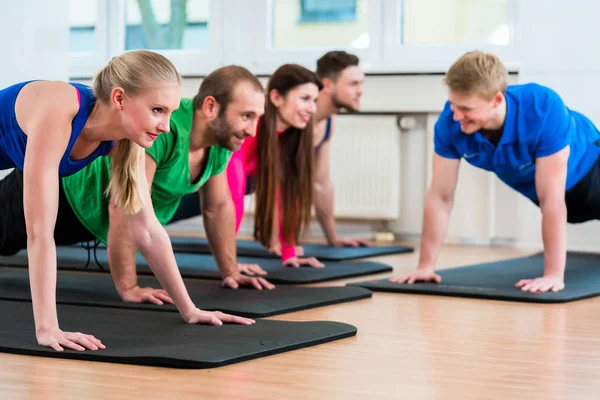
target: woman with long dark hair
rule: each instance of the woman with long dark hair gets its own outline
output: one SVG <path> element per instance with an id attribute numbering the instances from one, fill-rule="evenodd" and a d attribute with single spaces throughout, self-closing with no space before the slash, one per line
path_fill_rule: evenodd
<path id="1" fill-rule="evenodd" d="M 247 186 L 256 192 L 256 206 L 254 230 L 254 238 L 265 247 L 272 248 L 274 239 L 278 238 L 281 245 L 281 256 L 283 264 L 292 266 L 309 265 L 315 267 L 323 267 L 321 263 L 314 258 L 298 258 L 296 252 L 296 247 L 302 230 L 307 228 L 310 222 L 313 192 L 313 127 L 312 118 L 316 110 L 316 101 L 323 84 L 314 72 L 295 64 L 285 64 L 276 70 L 272 75 L 267 86 L 265 113 L 258 123 L 256 135 L 245 139 L 240 149 L 233 154 L 228 166 L 228 177 L 229 185 L 236 208 L 236 233 L 239 228 L 244 212 L 244 195 L 248 193 Z"/>

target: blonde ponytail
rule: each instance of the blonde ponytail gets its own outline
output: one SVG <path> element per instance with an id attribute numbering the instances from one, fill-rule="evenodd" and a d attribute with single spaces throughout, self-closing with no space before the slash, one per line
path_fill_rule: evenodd
<path id="1" fill-rule="evenodd" d="M 127 95 L 135 96 L 141 91 L 166 85 L 181 84 L 181 77 L 173 64 L 165 57 L 155 52 L 144 50 L 128 51 L 114 58 L 95 76 L 93 84 L 94 95 L 100 101 L 109 102 L 112 90 L 117 87 L 122 88 Z M 127 214 L 134 214 L 140 211 L 143 206 L 143 202 L 138 183 L 138 168 L 140 159 L 144 154 L 143 148 L 130 140 L 124 139 L 116 143 L 118 147 L 111 161 L 111 180 L 107 189 L 107 195 L 111 197 L 112 201 Z"/>
<path id="2" fill-rule="evenodd" d="M 125 213 L 130 215 L 138 213 L 143 208 L 143 198 L 139 188 L 138 179 L 139 175 L 138 170 L 140 159 L 144 154 L 143 148 L 130 140 L 124 139 L 119 141 L 117 150 L 111 161 L 111 178 L 106 193 L 118 208 L 122 209 Z"/>

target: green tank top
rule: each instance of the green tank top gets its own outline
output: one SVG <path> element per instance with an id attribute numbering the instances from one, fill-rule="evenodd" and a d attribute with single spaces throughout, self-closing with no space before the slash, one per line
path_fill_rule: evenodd
<path id="1" fill-rule="evenodd" d="M 190 134 L 194 110 L 192 99 L 185 98 L 181 100 L 179 108 L 170 116 L 170 132 L 161 134 L 146 152 L 155 160 L 157 166 L 151 191 L 151 195 L 155 214 L 162 225 L 168 223 L 175 213 L 183 196 L 198 191 L 208 179 L 224 171 L 231 155 L 229 150 L 219 146 L 209 147 L 205 169 L 197 182 L 190 182 L 189 153 Z M 100 157 L 79 172 L 62 179 L 63 189 L 71 207 L 81 223 L 99 240 L 106 244 L 109 224 L 108 205 L 110 200 L 105 194 L 110 178 L 111 161 L 109 157 Z"/>

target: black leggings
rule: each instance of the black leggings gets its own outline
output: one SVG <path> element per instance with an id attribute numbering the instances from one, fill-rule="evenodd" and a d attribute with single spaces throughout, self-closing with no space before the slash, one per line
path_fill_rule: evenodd
<path id="1" fill-rule="evenodd" d="M 0 182 L 0 255 L 9 256 L 15 254 L 19 251 L 27 248 L 27 236 L 23 202 L 23 172 L 16 168 Z M 54 234 L 55 245 L 71 245 L 81 242 L 94 241 L 95 237 L 82 225 L 72 209 L 64 193 L 61 182 L 59 189 L 59 205 Z"/>

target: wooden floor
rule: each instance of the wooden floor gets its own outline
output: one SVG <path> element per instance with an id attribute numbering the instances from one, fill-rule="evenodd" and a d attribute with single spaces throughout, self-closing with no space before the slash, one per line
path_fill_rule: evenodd
<path id="1" fill-rule="evenodd" d="M 233 399 L 509 399 L 597 399 L 600 395 L 600 297 L 567 304 L 545 305 L 417 295 L 374 293 L 371 299 L 320 308 L 278 316 L 272 319 L 303 321 L 314 320 L 330 320 L 346 322 L 358 327 L 358 336 L 330 343 L 210 370 L 178 370 L 0 354 L 0 399 L 194 399 L 198 398 Z M 529 254 L 536 251 L 478 247 L 445 247 L 440 258 L 440 268 L 497 260 Z M 395 275 L 413 270 L 418 254 L 411 254 L 376 258 L 395 266 Z M 343 285 L 351 279 L 318 285 Z M 389 277 L 389 273 L 372 276 L 376 278 Z"/>

